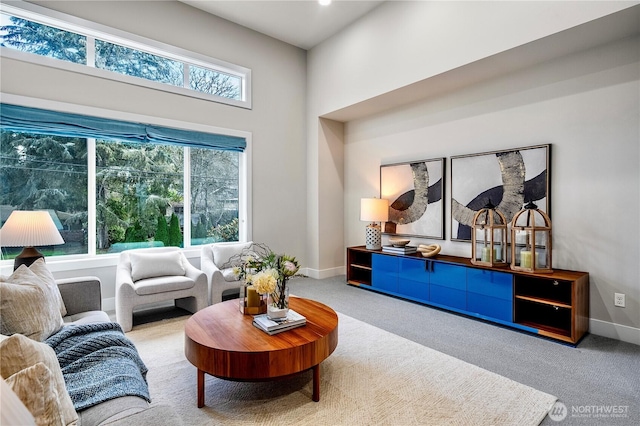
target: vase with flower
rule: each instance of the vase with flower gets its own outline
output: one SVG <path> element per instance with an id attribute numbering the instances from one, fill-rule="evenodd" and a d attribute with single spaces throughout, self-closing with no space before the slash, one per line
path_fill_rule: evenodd
<path id="1" fill-rule="evenodd" d="M 286 282 L 298 273 L 300 265 L 294 256 L 279 255 L 270 250 L 267 246 L 256 244 L 251 255 L 244 257 L 234 269 L 235 274 L 247 284 L 251 290 L 262 296 L 267 295 L 267 316 L 272 319 L 286 318 L 289 306 L 289 289 Z"/>

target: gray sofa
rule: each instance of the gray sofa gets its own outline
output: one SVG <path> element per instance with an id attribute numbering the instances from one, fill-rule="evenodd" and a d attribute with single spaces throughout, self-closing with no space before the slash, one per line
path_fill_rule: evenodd
<path id="1" fill-rule="evenodd" d="M 182 422 L 171 406 L 150 404 L 144 399 L 134 396 L 125 396 L 106 401 L 79 412 L 78 426 L 107 425 L 181 425 Z M 63 318 L 66 324 L 86 324 L 98 322 L 110 322 L 109 316 L 102 310 L 101 283 L 97 277 L 80 277 L 78 278 L 56 280 L 67 310 L 67 316 Z"/>

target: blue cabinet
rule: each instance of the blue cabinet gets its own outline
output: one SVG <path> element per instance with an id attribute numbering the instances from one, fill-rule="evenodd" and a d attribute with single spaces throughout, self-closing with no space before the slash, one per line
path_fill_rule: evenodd
<path id="1" fill-rule="evenodd" d="M 376 290 L 400 296 L 417 301 L 435 305 L 480 317 L 508 322 L 513 321 L 513 279 L 511 274 L 413 257 L 377 254 L 372 254 L 372 262 L 371 287 Z"/>
<path id="2" fill-rule="evenodd" d="M 347 283 L 365 288 L 494 322 L 531 333 L 536 333 L 558 340 L 575 344 L 588 332 L 589 318 L 589 277 L 587 272 L 556 270 L 552 273 L 536 274 L 494 268 L 490 269 L 471 264 L 467 258 L 441 255 L 434 259 L 426 259 L 416 255 L 398 255 L 373 251 L 361 246 L 347 248 Z"/>

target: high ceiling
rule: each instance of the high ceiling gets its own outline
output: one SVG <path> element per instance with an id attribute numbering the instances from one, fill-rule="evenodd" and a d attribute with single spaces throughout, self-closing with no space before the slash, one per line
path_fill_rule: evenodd
<path id="1" fill-rule="evenodd" d="M 307 50 L 330 37 L 361 17 L 384 1 L 346 0 L 333 0 L 331 4 L 327 6 L 320 5 L 317 0 L 294 0 L 282 1 L 260 0 L 247 1 L 243 0 L 228 1 L 206 0 L 180 0 L 181 2 L 280 40 Z"/>

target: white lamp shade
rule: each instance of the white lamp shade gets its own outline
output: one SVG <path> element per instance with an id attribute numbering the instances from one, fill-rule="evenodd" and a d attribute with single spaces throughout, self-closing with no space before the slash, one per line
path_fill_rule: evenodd
<path id="1" fill-rule="evenodd" d="M 384 222 L 388 220 L 388 206 L 389 208 L 388 200 L 384 199 L 372 198 L 362 198 L 361 201 L 361 209 L 360 220 L 370 222 Z"/>
<path id="2" fill-rule="evenodd" d="M 0 231 L 0 245 L 10 247 L 26 247 L 56 245 L 65 243 L 54 223 L 50 215 L 47 211 L 16 211 L 12 212 Z"/>

